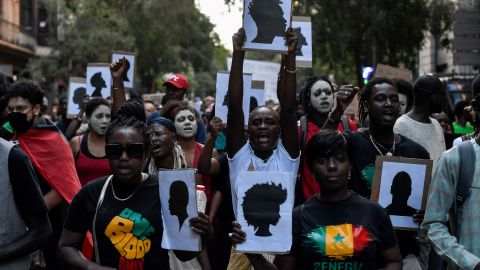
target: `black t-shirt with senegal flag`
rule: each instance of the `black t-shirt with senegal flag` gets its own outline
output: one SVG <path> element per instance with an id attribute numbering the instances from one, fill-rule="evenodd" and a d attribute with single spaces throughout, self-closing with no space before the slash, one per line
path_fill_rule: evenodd
<path id="1" fill-rule="evenodd" d="M 101 265 L 112 267 L 119 270 L 169 270 L 169 262 L 167 250 L 161 248 L 161 242 L 163 230 L 159 193 L 158 178 L 154 176 L 149 176 L 128 200 L 120 201 L 113 197 L 111 182 L 107 188 L 103 202 L 97 214 L 95 230 L 97 238 Z M 90 182 L 81 189 L 72 202 L 68 216 L 64 227 L 71 231 L 81 233 L 92 230 L 92 222 L 99 197 L 107 177 L 103 177 Z M 137 186 L 127 186 L 114 183 L 115 194 L 120 198 L 127 198 Z"/>
<path id="2" fill-rule="evenodd" d="M 393 228 L 388 215 L 384 209 L 377 204 L 362 197 L 352 191 L 348 198 L 335 202 L 320 201 L 316 195 L 304 204 L 295 208 L 293 212 L 293 244 L 291 252 L 296 258 L 296 269 L 313 270 L 347 269 L 358 270 L 378 269 L 382 265 L 380 256 L 381 252 L 394 247 L 397 243 Z"/>

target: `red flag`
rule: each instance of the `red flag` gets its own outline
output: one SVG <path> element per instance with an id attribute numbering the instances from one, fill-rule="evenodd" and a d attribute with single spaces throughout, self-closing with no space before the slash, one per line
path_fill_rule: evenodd
<path id="1" fill-rule="evenodd" d="M 71 149 L 63 136 L 56 127 L 43 120 L 46 125 L 33 127 L 29 129 L 26 133 L 19 136 L 19 142 L 21 147 L 27 154 L 36 168 L 49 184 L 53 188 L 70 204 L 74 197 L 82 187 L 77 174 Z"/>

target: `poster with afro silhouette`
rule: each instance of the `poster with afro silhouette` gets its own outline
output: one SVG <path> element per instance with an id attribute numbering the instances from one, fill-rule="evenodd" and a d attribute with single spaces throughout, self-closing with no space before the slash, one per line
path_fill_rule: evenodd
<path id="1" fill-rule="evenodd" d="M 135 53 L 125 52 L 113 52 L 112 55 L 112 62 L 115 62 L 125 57 L 126 63 L 126 69 L 124 73 L 123 78 L 124 87 L 133 88 L 135 65 Z"/>
<path id="2" fill-rule="evenodd" d="M 193 169 L 184 169 L 182 170 L 161 170 L 158 172 L 159 182 L 159 188 L 163 225 L 163 231 L 161 247 L 165 249 L 192 251 L 201 251 L 200 236 L 191 230 L 189 223 L 191 218 L 198 216 L 196 200 L 195 185 L 195 173 Z"/>
<path id="3" fill-rule="evenodd" d="M 313 46 L 312 37 L 312 25 L 310 17 L 298 16 L 292 16 L 292 28 L 296 33 L 298 37 L 297 49 L 296 56 L 296 66 L 301 67 L 312 68 L 312 44 Z"/>
<path id="4" fill-rule="evenodd" d="M 371 199 L 378 202 L 381 206 L 385 208 L 390 216 L 394 228 L 410 230 L 417 230 L 420 225 L 413 221 L 413 216 L 418 210 L 425 209 L 429 186 L 432 173 L 433 160 L 415 159 L 396 157 L 378 156 L 376 160 L 375 172 L 372 184 L 372 190 Z"/>
<path id="5" fill-rule="evenodd" d="M 86 94 L 86 82 L 85 78 L 74 77 L 70 77 L 69 80 L 67 104 L 67 118 L 71 119 L 76 117 L 80 111 L 83 103 L 83 99 L 85 98 Z"/>
<path id="6" fill-rule="evenodd" d="M 256 253 L 274 253 L 281 254 L 288 253 L 291 247 L 292 241 L 292 214 L 294 199 L 294 183 L 290 173 L 272 172 L 243 171 L 239 173 L 238 179 L 242 181 L 236 181 L 234 193 L 231 199 L 236 200 L 234 206 L 236 209 L 236 218 L 242 229 L 246 234 L 246 241 L 236 247 L 237 252 Z"/>
<path id="7" fill-rule="evenodd" d="M 110 70 L 110 64 L 106 63 L 89 63 L 87 66 L 86 78 L 87 94 L 91 97 L 101 97 L 106 98 L 111 95 L 111 84 L 112 80 Z"/>
<path id="8" fill-rule="evenodd" d="M 228 105 L 228 95 L 227 97 L 229 78 L 229 72 L 225 71 L 219 71 L 217 74 L 216 87 L 215 110 L 215 115 L 221 119 L 223 123 L 227 123 Z M 244 89 L 242 106 L 244 114 L 244 124 L 246 125 L 248 124 L 248 120 L 250 104 L 250 90 L 252 82 L 252 74 L 243 73 L 243 77 Z"/>
<path id="9" fill-rule="evenodd" d="M 246 38 L 244 48 L 248 50 L 262 50 L 287 53 L 288 48 L 285 44 L 284 37 L 285 33 L 291 22 L 292 0 L 244 0 L 243 25 L 245 30 Z"/>

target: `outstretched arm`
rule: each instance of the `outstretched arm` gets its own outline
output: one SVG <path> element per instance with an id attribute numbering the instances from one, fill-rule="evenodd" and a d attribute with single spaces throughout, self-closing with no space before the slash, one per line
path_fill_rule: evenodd
<path id="1" fill-rule="evenodd" d="M 280 113 L 281 133 L 282 143 L 289 154 L 291 158 L 297 158 L 299 154 L 298 133 L 293 131 L 297 130 L 296 116 L 294 107 L 296 91 L 296 47 L 298 38 L 291 26 L 287 31 L 285 36 L 288 49 L 288 53 L 284 60 L 285 65 L 283 68 L 283 85 L 279 96 L 281 108 Z"/>
<path id="2" fill-rule="evenodd" d="M 230 73 L 228 91 L 229 106 L 227 120 L 227 152 L 229 157 L 233 157 L 243 146 L 246 142 L 246 138 L 244 132 L 244 117 L 242 105 L 243 95 L 243 64 L 245 55 L 245 51 L 242 50 L 242 46 L 246 38 L 244 29 L 240 28 L 237 33 L 234 34 L 232 38 L 233 44 L 233 54 Z"/>
<path id="3" fill-rule="evenodd" d="M 223 125 L 221 119 L 215 116 L 212 119 L 209 124 L 210 136 L 206 142 L 200 154 L 198 163 L 197 168 L 201 174 L 205 175 L 214 176 L 220 174 L 220 164 L 216 159 L 212 159 L 212 155 L 214 148 L 215 141 L 219 132 L 223 129 Z"/>
<path id="4" fill-rule="evenodd" d="M 112 63 L 110 67 L 110 71 L 112 76 L 113 81 L 112 94 L 113 103 L 112 108 L 112 113 L 115 114 L 118 110 L 126 101 L 124 86 L 123 81 L 123 74 L 126 67 L 125 61 L 126 61 L 125 57 L 116 62 Z"/>

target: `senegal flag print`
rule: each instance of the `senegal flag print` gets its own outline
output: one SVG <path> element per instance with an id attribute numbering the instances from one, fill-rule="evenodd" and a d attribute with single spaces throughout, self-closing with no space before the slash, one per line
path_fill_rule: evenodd
<path id="1" fill-rule="evenodd" d="M 312 245 L 316 252 L 331 259 L 339 260 L 343 260 L 361 252 L 368 244 L 372 240 L 367 230 L 363 227 L 350 224 L 341 224 L 343 225 L 323 226 L 319 226 L 306 235 L 307 243 Z"/>

